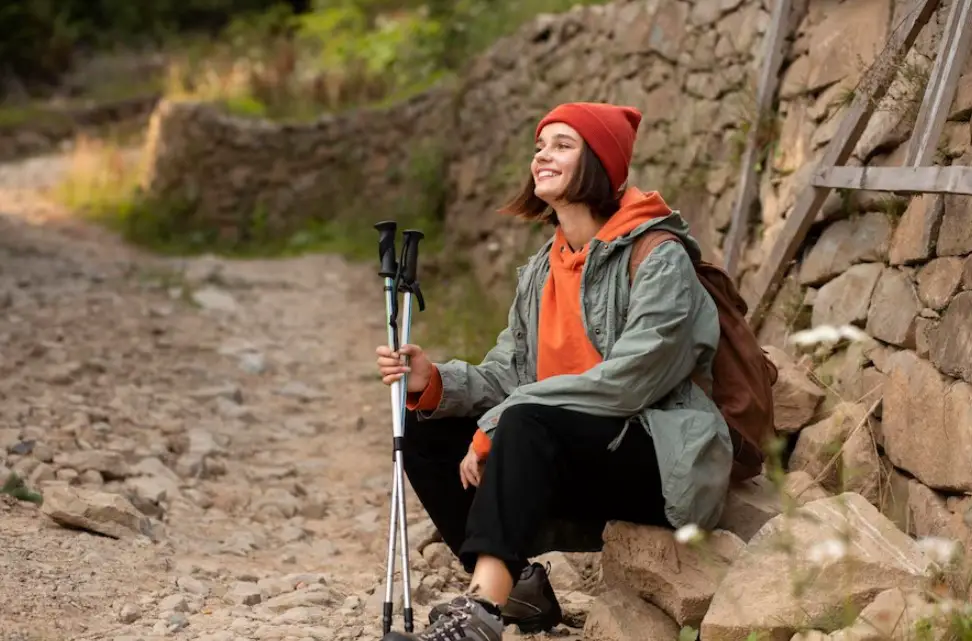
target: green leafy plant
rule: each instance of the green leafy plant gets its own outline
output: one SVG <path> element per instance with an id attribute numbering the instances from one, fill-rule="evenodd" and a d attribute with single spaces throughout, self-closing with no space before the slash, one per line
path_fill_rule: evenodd
<path id="1" fill-rule="evenodd" d="M 43 503 L 43 499 L 42 495 L 29 489 L 23 479 L 14 473 L 11 473 L 0 488 L 0 494 L 7 494 L 21 501 L 34 503 L 39 505 Z"/>

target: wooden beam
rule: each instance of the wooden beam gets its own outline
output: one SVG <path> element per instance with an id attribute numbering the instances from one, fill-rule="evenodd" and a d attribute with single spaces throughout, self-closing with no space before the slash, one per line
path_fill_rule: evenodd
<path id="1" fill-rule="evenodd" d="M 814 187 L 907 193 L 931 193 L 972 195 L 972 167 L 964 166 L 928 167 L 881 167 L 877 168 L 857 167 L 824 167 L 816 172 L 812 181 Z"/>
<path id="2" fill-rule="evenodd" d="M 827 146 L 818 166 L 825 167 L 844 165 L 862 134 L 873 111 L 886 92 L 897 72 L 900 60 L 911 48 L 916 38 L 939 4 L 939 0 L 914 0 L 904 12 L 904 19 L 893 32 L 890 40 L 873 65 L 866 73 L 836 133 Z M 749 320 L 754 330 L 758 328 L 786 270 L 802 244 L 819 210 L 829 194 L 831 189 L 809 185 L 800 194 L 795 205 L 786 220 L 777 241 L 756 275 L 752 289 L 744 288 L 743 295 L 749 307 Z"/>
<path id="3" fill-rule="evenodd" d="M 758 141 L 767 116 L 770 112 L 779 82 L 780 69 L 784 60 L 792 5 L 791 0 L 777 0 L 771 20 L 771 26 L 765 37 L 763 62 L 758 89 L 755 119 L 750 125 L 741 166 L 737 197 L 731 217 L 731 224 L 724 243 L 724 267 L 730 276 L 735 276 L 740 255 L 744 248 L 747 235 L 749 217 L 757 195 L 758 175 L 755 167 Z"/>
<path id="4" fill-rule="evenodd" d="M 954 100 L 958 82 L 972 46 L 972 0 L 954 0 L 943 31 L 939 48 L 916 121 L 913 135 L 910 140 L 904 165 L 913 167 L 930 165 L 943 131 L 948 112 Z"/>

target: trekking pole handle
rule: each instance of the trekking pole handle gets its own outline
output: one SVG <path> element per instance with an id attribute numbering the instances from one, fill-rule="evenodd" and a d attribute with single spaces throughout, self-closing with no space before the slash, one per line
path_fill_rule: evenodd
<path id="1" fill-rule="evenodd" d="M 396 221 L 382 221 L 373 226 L 379 233 L 379 246 L 378 246 L 380 265 L 379 275 L 388 278 L 395 278 L 398 268 L 396 261 L 395 248 L 395 234 L 397 226 Z"/>
<path id="2" fill-rule="evenodd" d="M 416 282 L 417 275 L 417 266 L 419 245 L 419 241 L 423 239 L 424 235 L 422 231 L 411 229 L 403 230 L 403 237 L 405 246 L 403 256 L 404 257 L 402 278 L 407 288 Z"/>

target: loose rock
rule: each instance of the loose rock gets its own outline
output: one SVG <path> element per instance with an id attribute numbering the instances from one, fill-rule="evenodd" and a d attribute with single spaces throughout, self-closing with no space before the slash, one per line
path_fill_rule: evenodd
<path id="1" fill-rule="evenodd" d="M 139 534 L 150 537 L 154 536 L 150 520 L 138 512 L 130 502 L 120 495 L 63 486 L 53 486 L 44 494 L 43 512 L 61 525 L 84 529 L 115 538 L 126 538 Z"/>
<path id="2" fill-rule="evenodd" d="M 753 631 L 769 634 L 769 638 L 789 639 L 800 629 L 808 628 L 833 632 L 840 612 L 849 605 L 860 608 L 867 604 L 875 592 L 892 588 L 921 589 L 927 581 L 928 560 L 913 541 L 860 495 L 847 493 L 834 497 L 811 502 L 796 510 L 793 516 L 780 515 L 767 524 L 740 554 L 719 585 L 701 626 L 701 636 L 708 641 L 745 641 Z M 817 571 L 824 572 L 829 580 L 807 583 L 804 579 Z M 797 593 L 794 586 L 806 586 Z"/>
<path id="3" fill-rule="evenodd" d="M 728 531 L 715 530 L 700 550 L 677 543 L 671 530 L 612 521 L 605 530 L 602 563 L 605 582 L 611 586 L 624 586 L 659 607 L 678 624 L 696 626 L 700 623 L 723 576 L 744 545 L 743 541 Z"/>
<path id="4" fill-rule="evenodd" d="M 596 598 L 587 617 L 584 629 L 584 638 L 593 641 L 633 641 L 645 639 L 677 639 L 679 632 L 678 625 L 660 609 L 644 601 L 632 592 L 622 589 L 613 589 Z"/>

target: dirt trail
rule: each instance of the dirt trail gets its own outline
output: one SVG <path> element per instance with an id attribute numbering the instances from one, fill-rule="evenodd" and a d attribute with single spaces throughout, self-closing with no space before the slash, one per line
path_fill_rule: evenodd
<path id="1" fill-rule="evenodd" d="M 328 255 L 276 261 L 171 260 L 143 255 L 104 231 L 81 223 L 37 194 L 54 182 L 66 163 L 55 156 L 0 167 L 0 474 L 9 467 L 42 492 L 60 485 L 121 493 L 153 520 L 153 535 L 111 538 L 58 525 L 33 504 L 0 497 L 0 640 L 96 639 L 305 640 L 378 639 L 381 594 L 369 595 L 383 581 L 389 475 L 389 396 L 373 370 L 373 346 L 384 338 L 383 303 L 375 271 Z M 413 555 L 417 622 L 424 622 L 428 607 L 462 588 L 465 577 L 439 543 Z M 432 531 L 412 492 L 408 495 L 413 549 Z M 567 593 L 565 608 L 580 613 L 586 597 Z"/>

